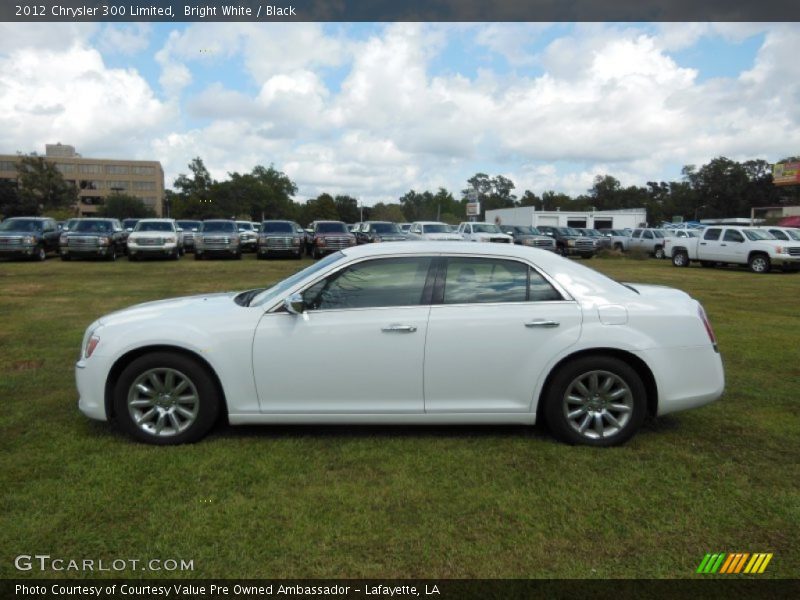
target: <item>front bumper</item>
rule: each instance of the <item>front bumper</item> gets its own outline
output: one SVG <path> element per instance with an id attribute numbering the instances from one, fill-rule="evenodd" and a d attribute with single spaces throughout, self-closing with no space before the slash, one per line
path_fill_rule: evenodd
<path id="1" fill-rule="evenodd" d="M 772 264 L 781 266 L 788 265 L 793 265 L 800 266 L 800 256 L 796 256 L 780 254 L 774 257 L 770 257 Z"/>
<path id="2" fill-rule="evenodd" d="M 37 245 L 21 245 L 17 246 L 0 248 L 0 257 L 9 257 L 26 258 L 35 256 L 37 249 Z"/>
<path id="3" fill-rule="evenodd" d="M 178 247 L 177 243 L 171 243 L 155 246 L 132 244 L 128 243 L 128 254 L 134 256 L 168 256 L 172 255 L 176 252 Z"/>
<path id="4" fill-rule="evenodd" d="M 80 359 L 75 366 L 75 378 L 79 396 L 78 405 L 80 411 L 89 418 L 102 421 L 107 421 L 108 417 L 105 404 L 105 384 L 109 366 L 103 357 L 95 354 L 89 359 Z"/>
<path id="5" fill-rule="evenodd" d="M 111 248 L 111 246 L 102 246 L 86 248 L 70 248 L 66 246 L 62 246 L 59 253 L 63 256 L 78 257 L 88 258 L 95 257 L 104 257 L 108 255 Z"/>

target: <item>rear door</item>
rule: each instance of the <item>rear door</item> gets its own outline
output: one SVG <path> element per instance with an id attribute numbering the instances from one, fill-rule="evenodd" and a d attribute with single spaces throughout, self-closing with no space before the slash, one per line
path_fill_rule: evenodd
<path id="1" fill-rule="evenodd" d="M 722 255 L 721 248 L 722 228 L 707 228 L 704 232 L 698 244 L 698 259 L 705 261 L 720 261 L 725 262 L 725 258 Z"/>
<path id="2" fill-rule="evenodd" d="M 425 352 L 425 409 L 426 413 L 526 412 L 531 409 L 534 390 L 551 358 L 576 342 L 579 338 L 582 318 L 578 304 L 560 293 L 555 286 L 527 263 L 515 259 L 460 256 L 448 257 L 434 289 L 434 304 L 431 308 Z"/>

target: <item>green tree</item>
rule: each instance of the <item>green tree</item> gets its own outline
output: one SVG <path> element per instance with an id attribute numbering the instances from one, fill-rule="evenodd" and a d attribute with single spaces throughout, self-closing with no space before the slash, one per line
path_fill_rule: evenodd
<path id="1" fill-rule="evenodd" d="M 17 163 L 18 185 L 18 194 L 22 204 L 27 210 L 34 210 L 28 214 L 37 215 L 44 211 L 68 208 L 76 204 L 78 200 L 78 194 L 74 184 L 68 183 L 53 162 L 46 161 L 44 157 L 34 156 L 25 156 Z"/>
<path id="2" fill-rule="evenodd" d="M 306 225 L 316 220 L 340 220 L 334 199 L 329 193 L 323 193 L 316 198 L 308 200 L 301 208 L 299 217 L 301 224 Z"/>
<path id="3" fill-rule="evenodd" d="M 395 203 L 386 204 L 381 202 L 379 202 L 372 207 L 370 218 L 377 221 L 389 221 L 399 223 L 405 221 L 405 216 L 400 205 Z"/>
<path id="4" fill-rule="evenodd" d="M 484 173 L 478 173 L 466 181 L 469 186 L 462 191 L 462 203 L 464 215 L 466 211 L 466 204 L 474 199 L 481 203 L 481 211 L 480 220 L 484 219 L 485 211 L 506 208 L 513 208 L 516 204 L 516 196 L 510 192 L 516 187 L 511 180 L 501 175 L 490 177 Z"/>
<path id="5" fill-rule="evenodd" d="M 141 199 L 133 195 L 115 193 L 109 196 L 98 212 L 98 216 L 112 217 L 120 219 L 133 218 L 142 218 L 155 217 L 156 213 L 153 209 L 145 205 Z"/>
<path id="6" fill-rule="evenodd" d="M 361 211 L 359 207 L 357 199 L 347 195 L 337 195 L 334 200 L 335 205 L 340 219 L 348 223 L 354 223 L 361 220 Z M 366 215 L 364 220 L 367 220 Z"/>
<path id="7" fill-rule="evenodd" d="M 174 180 L 173 187 L 177 189 L 172 199 L 171 212 L 174 218 L 209 218 L 217 215 L 217 211 L 214 207 L 211 196 L 211 189 L 214 182 L 200 157 L 195 157 L 188 165 L 192 177 L 182 173 Z"/>
<path id="8" fill-rule="evenodd" d="M 16 182 L 0 180 L 0 214 L 4 217 L 23 216 L 39 214 L 39 210 L 38 203 L 31 199 L 23 200 L 19 193 Z"/>

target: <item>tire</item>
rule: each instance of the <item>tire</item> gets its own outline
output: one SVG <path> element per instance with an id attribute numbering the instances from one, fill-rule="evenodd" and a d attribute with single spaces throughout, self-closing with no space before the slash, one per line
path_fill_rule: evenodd
<path id="1" fill-rule="evenodd" d="M 765 274 L 770 272 L 771 268 L 771 262 L 767 254 L 757 253 L 751 256 L 748 261 L 748 266 L 752 273 Z"/>
<path id="2" fill-rule="evenodd" d="M 239 260 L 243 259 L 242 258 L 242 251 L 238 251 L 234 256 L 234 259 Z"/>
<path id="3" fill-rule="evenodd" d="M 647 404 L 645 387 L 638 373 L 627 363 L 617 358 L 597 355 L 579 358 L 563 365 L 554 375 L 544 395 L 544 415 L 553 435 L 561 441 L 571 444 L 605 447 L 622 444 L 632 437 L 640 427 L 645 417 Z M 608 391 L 602 391 L 608 385 Z"/>
<path id="4" fill-rule="evenodd" d="M 71 257 L 69 255 L 63 254 L 60 257 L 62 261 L 66 261 L 64 262 L 70 261 Z"/>
<path id="5" fill-rule="evenodd" d="M 312 253 L 311 255 L 314 260 L 318 260 L 321 256 L 317 248 L 313 248 Z"/>
<path id="6" fill-rule="evenodd" d="M 136 440 L 155 445 L 176 445 L 195 442 L 204 437 L 214 425 L 220 412 L 221 398 L 212 375 L 196 361 L 183 355 L 169 352 L 154 352 L 135 359 L 123 370 L 114 388 L 114 415 L 121 429 Z"/>
<path id="7" fill-rule="evenodd" d="M 613 249 L 620 252 L 624 251 L 624 249 L 623 244 L 619 243 L 615 243 Z"/>
<path id="8" fill-rule="evenodd" d="M 128 254 L 128 258 L 129 262 L 134 262 L 138 259 L 137 258 L 136 256 L 132 254 Z"/>
<path id="9" fill-rule="evenodd" d="M 690 267 L 690 261 L 688 255 L 686 251 L 681 250 L 674 252 L 672 259 L 672 264 L 676 267 Z"/>
<path id="10" fill-rule="evenodd" d="M 202 253 L 199 253 L 195 252 L 194 255 L 194 260 L 198 261 L 203 259 L 203 257 Z"/>
<path id="11" fill-rule="evenodd" d="M 173 260 L 177 260 L 176 261 L 180 259 L 181 254 L 179 250 L 177 250 L 169 257 Z"/>
<path id="12" fill-rule="evenodd" d="M 294 258 L 297 260 L 302 260 L 302 254 L 299 250 L 295 255 Z"/>
<path id="13" fill-rule="evenodd" d="M 562 246 L 558 247 L 558 253 L 565 258 L 569 256 L 569 254 L 568 250 L 566 246 Z"/>
<path id="14" fill-rule="evenodd" d="M 33 257 L 35 261 L 42 262 L 46 260 L 47 256 L 47 252 L 44 246 L 41 245 L 36 247 L 36 253 Z"/>
<path id="15" fill-rule="evenodd" d="M 268 255 L 257 252 L 256 255 L 257 260 L 264 260 L 268 258 Z"/>
<path id="16" fill-rule="evenodd" d="M 109 253 L 107 254 L 106 259 L 107 261 L 112 262 L 116 261 L 117 258 L 116 249 L 112 246 Z"/>
<path id="17" fill-rule="evenodd" d="M 657 246 L 654 250 L 654 257 L 657 259 L 664 259 L 665 255 L 664 248 L 660 246 Z"/>

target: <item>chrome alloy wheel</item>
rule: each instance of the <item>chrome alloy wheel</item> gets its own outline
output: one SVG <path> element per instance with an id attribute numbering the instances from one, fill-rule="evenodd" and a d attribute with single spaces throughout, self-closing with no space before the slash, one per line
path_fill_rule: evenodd
<path id="1" fill-rule="evenodd" d="M 564 394 L 562 404 L 564 415 L 570 427 L 583 437 L 594 440 L 612 437 L 625 428 L 632 416 L 634 405 L 633 395 L 629 386 L 622 378 L 612 372 L 601 370 L 594 370 L 579 375 L 568 385 Z"/>
<path id="2" fill-rule="evenodd" d="M 145 371 L 135 379 L 129 388 L 127 399 L 128 412 L 135 425 L 144 432 L 153 436 L 166 437 L 177 435 L 188 429 L 195 421 L 199 415 L 200 398 L 195 385 L 187 376 L 175 369 L 162 367 Z"/>

